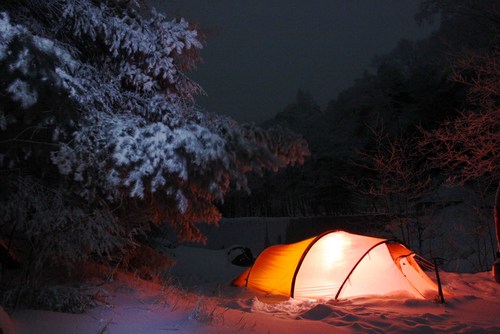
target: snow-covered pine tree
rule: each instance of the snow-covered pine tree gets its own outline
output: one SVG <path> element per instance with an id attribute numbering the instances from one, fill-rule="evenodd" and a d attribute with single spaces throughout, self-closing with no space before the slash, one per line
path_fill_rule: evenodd
<path id="1" fill-rule="evenodd" d="M 144 232 L 146 222 L 167 223 L 173 226 L 182 240 L 203 241 L 203 237 L 196 226 L 196 222 L 215 222 L 221 217 L 213 203 L 223 199 L 231 184 L 239 188 L 246 188 L 246 173 L 278 168 L 301 161 L 308 152 L 305 142 L 294 134 L 279 128 L 264 131 L 254 126 L 240 125 L 228 118 L 205 112 L 196 107 L 193 96 L 203 90 L 183 73 L 193 67 L 203 43 L 197 30 L 185 20 L 170 19 L 136 1 L 106 0 L 5 0 L 0 3 L 0 201 L 0 237 L 8 252 L 14 252 L 13 240 L 24 239 L 23 250 L 36 257 L 27 260 L 40 266 L 55 261 L 69 262 L 109 254 L 134 242 L 134 235 Z"/>

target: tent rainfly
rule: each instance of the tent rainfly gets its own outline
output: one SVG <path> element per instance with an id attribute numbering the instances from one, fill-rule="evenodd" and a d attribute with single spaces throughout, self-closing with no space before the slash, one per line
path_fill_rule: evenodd
<path id="1" fill-rule="evenodd" d="M 386 295 L 402 293 L 407 296 L 420 299 L 433 298 L 437 295 L 437 286 L 426 274 L 415 261 L 413 252 L 401 244 L 384 239 L 353 234 L 342 231 L 328 231 L 318 236 L 291 244 L 271 246 L 263 251 L 257 258 L 254 264 L 231 282 L 236 286 L 246 286 L 253 290 L 268 294 L 288 296 L 297 299 L 340 299 L 371 295 Z"/>

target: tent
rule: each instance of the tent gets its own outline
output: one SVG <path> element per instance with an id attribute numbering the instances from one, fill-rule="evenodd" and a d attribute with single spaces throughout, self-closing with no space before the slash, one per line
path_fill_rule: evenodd
<path id="1" fill-rule="evenodd" d="M 438 288 L 436 284 L 429 278 L 414 259 L 415 254 L 403 245 L 385 239 L 353 234 L 342 231 L 328 231 L 318 236 L 295 243 L 271 246 L 263 251 L 257 258 L 254 264 L 233 281 L 231 285 L 242 286 L 267 294 L 281 295 L 301 299 L 339 299 L 370 295 L 404 294 L 409 297 L 422 299 L 436 297 Z"/>

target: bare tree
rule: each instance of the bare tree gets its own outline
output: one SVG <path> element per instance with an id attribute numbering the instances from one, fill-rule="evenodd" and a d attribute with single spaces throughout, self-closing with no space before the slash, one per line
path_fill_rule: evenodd
<path id="1" fill-rule="evenodd" d="M 369 128 L 374 141 L 374 148 L 360 153 L 361 159 L 353 163 L 363 171 L 359 177 L 347 179 L 348 182 L 356 192 L 365 198 L 371 198 L 373 208 L 376 212 L 388 215 L 395 223 L 403 242 L 411 244 L 414 235 L 417 235 L 418 246 L 421 251 L 423 239 L 422 234 L 424 229 L 416 214 L 416 204 L 430 190 L 431 182 L 426 162 L 417 155 L 415 139 L 401 136 L 391 138 L 382 125 L 376 128 Z"/>
<path id="2" fill-rule="evenodd" d="M 468 94 L 469 108 L 461 112 L 457 118 L 443 123 L 437 129 L 430 131 L 422 130 L 424 137 L 420 145 L 430 156 L 434 166 L 442 169 L 446 172 L 451 183 L 462 185 L 475 183 L 483 208 L 487 207 L 488 199 L 496 187 L 495 218 L 497 246 L 500 250 L 500 233 L 498 217 L 500 184 L 499 185 L 500 170 L 500 48 L 491 48 L 493 49 L 480 52 L 469 52 L 453 60 L 454 70 L 451 79 L 456 82 L 469 86 Z M 490 236 L 493 245 L 493 234 L 491 230 Z M 484 216 L 489 219 L 488 215 Z"/>

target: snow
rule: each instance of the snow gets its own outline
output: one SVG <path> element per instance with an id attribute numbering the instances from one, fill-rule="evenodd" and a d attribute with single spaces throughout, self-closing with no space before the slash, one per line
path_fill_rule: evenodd
<path id="1" fill-rule="evenodd" d="M 32 60 L 32 59 L 27 48 L 25 48 L 19 52 L 17 60 L 9 65 L 9 70 L 10 72 L 14 72 L 16 70 L 20 71 L 23 75 L 27 76 L 29 69 L 29 65 Z"/>
<path id="2" fill-rule="evenodd" d="M 236 241 L 261 246 L 264 238 L 261 224 L 249 224 L 250 220 L 257 221 L 261 218 L 246 219 L 224 220 L 220 233 L 216 242 L 207 241 L 210 246 L 227 245 L 218 249 L 187 245 L 174 247 L 163 240 L 162 248 L 176 264 L 170 268 L 168 285 L 139 280 L 131 274 L 116 273 L 114 279 L 96 289 L 98 305 L 82 315 L 35 310 L 8 310 L 9 316 L 0 310 L 0 321 L 4 333 L 54 333 L 179 333 L 379 333 L 491 333 L 500 332 L 500 324 L 497 319 L 500 312 L 500 299 L 499 286 L 489 272 L 473 273 L 440 272 L 444 288 L 452 294 L 443 305 L 431 300 L 420 300 L 397 296 L 374 296 L 345 300 L 302 301 L 281 297 L 261 295 L 246 289 L 229 286 L 229 282 L 246 268 L 231 265 L 227 252 L 234 240 L 232 230 L 239 228 L 242 238 Z M 281 229 L 269 224 L 266 230 L 273 240 Z M 213 230 L 209 235 L 216 235 Z"/>
<path id="3" fill-rule="evenodd" d="M 4 12 L 0 12 L 0 61 L 8 55 L 7 49 L 8 45 L 12 40 L 15 37 L 23 31 L 22 27 L 17 25 L 15 26 L 11 25 L 8 14 Z"/>
<path id="4" fill-rule="evenodd" d="M 26 109 L 34 105 L 37 101 L 38 95 L 36 91 L 30 88 L 30 86 L 25 82 L 19 79 L 17 79 L 7 87 L 6 91 L 12 95 L 12 100 L 20 102 L 22 108 Z"/>

